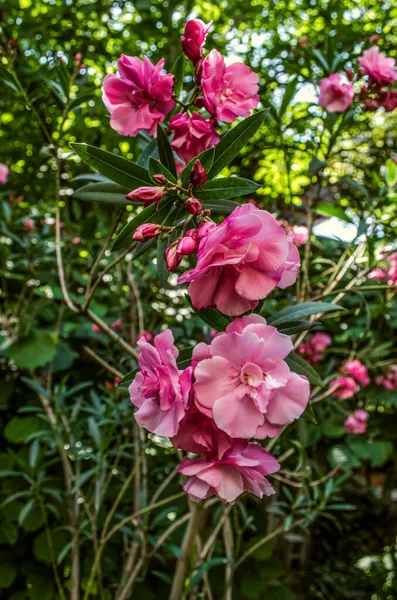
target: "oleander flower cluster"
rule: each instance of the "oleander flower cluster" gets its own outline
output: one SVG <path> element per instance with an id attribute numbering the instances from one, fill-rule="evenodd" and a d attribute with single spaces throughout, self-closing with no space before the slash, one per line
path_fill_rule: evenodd
<path id="1" fill-rule="evenodd" d="M 335 388 L 332 394 L 332 396 L 341 400 L 350 399 L 363 388 L 368 386 L 370 384 L 370 380 L 367 367 L 358 359 L 346 361 L 340 368 L 341 376 L 336 378 L 331 382 L 331 386 Z"/>
<path id="2" fill-rule="evenodd" d="M 306 408 L 310 393 L 310 385 L 306 378 L 291 371 L 285 359 L 293 348 L 291 339 L 266 323 L 264 318 L 255 313 L 232 320 L 224 332 L 216 333 L 210 344 L 200 343 L 194 349 L 190 366 L 180 370 L 177 363 L 178 353 L 171 331 L 167 329 L 154 337 L 153 346 L 142 337 L 139 341 L 139 371 L 129 389 L 132 404 L 137 407 L 135 417 L 138 424 L 154 434 L 169 437 L 176 447 L 188 453 L 199 454 L 198 458 L 185 457 L 178 470 L 188 478 L 184 488 L 195 502 L 215 495 L 225 502 L 232 502 L 245 491 L 260 497 L 276 493 L 266 477 L 279 470 L 279 463 L 256 441 L 276 436 L 288 424 L 299 418 Z"/>

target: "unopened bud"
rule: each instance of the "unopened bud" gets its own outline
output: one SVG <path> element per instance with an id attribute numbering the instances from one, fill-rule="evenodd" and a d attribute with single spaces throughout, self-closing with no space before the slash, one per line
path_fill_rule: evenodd
<path id="1" fill-rule="evenodd" d="M 81 53 L 79 52 L 77 53 L 76 53 L 74 57 L 74 61 L 75 65 L 79 65 L 81 63 L 82 59 L 83 58 Z"/>
<path id="2" fill-rule="evenodd" d="M 216 224 L 212 222 L 203 222 L 199 227 L 197 231 L 197 238 L 200 240 L 208 235 L 209 232 L 216 228 Z"/>
<path id="3" fill-rule="evenodd" d="M 351 81 L 353 80 L 354 74 L 352 70 L 350 69 L 346 69 L 345 73 L 348 80 Z"/>
<path id="4" fill-rule="evenodd" d="M 182 260 L 182 255 L 178 253 L 177 249 L 178 247 L 179 241 L 177 240 L 167 247 L 165 251 L 164 256 L 168 270 L 171 271 L 175 269 L 179 265 Z"/>
<path id="5" fill-rule="evenodd" d="M 141 242 L 145 242 L 152 238 L 156 237 L 161 233 L 162 229 L 158 224 L 145 223 L 137 227 L 133 234 L 132 239 Z"/>
<path id="6" fill-rule="evenodd" d="M 144 186 L 132 191 L 126 195 L 126 198 L 131 201 L 138 201 L 145 202 L 145 204 L 150 204 L 154 202 L 159 202 L 167 193 L 164 187 L 154 187 Z"/>
<path id="7" fill-rule="evenodd" d="M 195 198 L 188 198 L 184 203 L 184 205 L 186 209 L 191 215 L 195 215 L 199 214 L 202 208 L 202 206 L 200 202 Z"/>
<path id="8" fill-rule="evenodd" d="M 197 245 L 196 240 L 192 237 L 185 237 L 180 239 L 177 248 L 177 253 L 181 255 L 189 255 L 196 251 Z"/>
<path id="9" fill-rule="evenodd" d="M 380 40 L 380 36 L 381 35 L 375 34 L 373 35 L 369 38 L 371 43 L 375 43 L 379 41 Z"/>
<path id="10" fill-rule="evenodd" d="M 155 174 L 153 177 L 154 182 L 160 185 L 166 184 L 168 180 L 167 179 L 164 174 L 160 174 Z"/>
<path id="11" fill-rule="evenodd" d="M 190 175 L 190 183 L 195 187 L 201 187 L 205 183 L 207 179 L 207 175 L 201 162 L 197 159 L 194 163 Z"/>

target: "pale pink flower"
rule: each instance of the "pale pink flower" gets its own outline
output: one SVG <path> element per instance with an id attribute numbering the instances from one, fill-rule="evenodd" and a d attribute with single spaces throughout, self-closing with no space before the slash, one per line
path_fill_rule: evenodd
<path id="1" fill-rule="evenodd" d="M 162 74 L 164 60 L 163 58 L 155 66 L 146 55 L 143 61 L 136 57 L 122 55 L 117 63 L 120 78 L 112 74 L 106 75 L 103 82 L 103 101 L 111 116 L 110 125 L 121 135 L 135 137 L 141 130 L 147 130 L 149 135 L 155 135 L 158 124 L 162 123 L 165 117 L 175 107 L 175 102 L 172 98 L 174 81 L 174 76 L 169 74 Z"/>
<path id="2" fill-rule="evenodd" d="M 347 373 L 351 377 L 356 380 L 360 387 L 365 387 L 369 385 L 370 381 L 367 368 L 362 364 L 360 360 L 355 359 L 346 362 L 343 366 L 343 371 Z"/>
<path id="3" fill-rule="evenodd" d="M 295 282 L 300 263 L 299 253 L 296 247 L 290 240 L 283 229 L 269 212 L 257 208 L 251 204 L 245 204 L 235 209 L 219 226 L 211 226 L 205 222 L 198 230 L 198 237 L 201 237 L 201 228 L 205 227 L 206 232 L 199 243 L 196 267 L 183 274 L 178 283 L 192 282 L 188 290 L 194 306 L 199 309 L 215 307 L 226 315 L 235 316 L 255 308 L 260 300 L 268 296 L 277 286 L 283 289 Z"/>
<path id="4" fill-rule="evenodd" d="M 144 427 L 149 431 L 160 436 L 172 437 L 177 433 L 180 422 L 183 418 L 188 404 L 191 387 L 191 366 L 182 371 L 178 369 L 176 361 L 179 353 L 174 344 L 174 339 L 170 330 L 165 330 L 154 337 L 154 346 L 145 341 L 143 337 L 138 341 L 139 352 L 138 361 L 140 370 L 129 388 L 131 402 L 139 409 L 135 413 L 135 418 L 138 424 Z"/>
<path id="5" fill-rule="evenodd" d="M 231 447 L 217 455 L 206 455 L 196 460 L 184 458 L 178 471 L 189 478 L 183 489 L 190 495 L 192 500 L 196 501 L 215 496 L 226 502 L 234 502 L 243 492 L 247 491 L 260 498 L 274 494 L 275 490 L 266 478 L 267 475 L 277 472 L 280 466 L 277 460 L 258 444 L 250 443 L 244 440 L 231 440 Z"/>
<path id="6" fill-rule="evenodd" d="M 315 333 L 314 333 L 310 341 L 310 343 L 313 348 L 316 352 L 324 352 L 328 346 L 330 346 L 332 342 L 332 338 L 326 333 L 322 332 L 317 332 Z"/>
<path id="7" fill-rule="evenodd" d="M 185 26 L 184 33 L 181 37 L 181 43 L 184 54 L 194 63 L 198 62 L 202 56 L 207 34 L 213 22 L 206 24 L 200 19 L 190 19 Z"/>
<path id="8" fill-rule="evenodd" d="M 230 124 L 238 117 L 247 117 L 252 109 L 256 108 L 259 104 L 258 87 L 258 76 L 244 64 L 237 62 L 227 66 L 222 56 L 217 50 L 213 49 L 203 60 L 201 82 L 205 106 L 210 114 L 214 116 L 219 120 Z"/>
<path id="9" fill-rule="evenodd" d="M 387 57 L 381 53 L 378 46 L 374 46 L 369 49 L 365 50 L 363 54 L 359 59 L 359 63 L 361 68 L 369 77 L 373 81 L 382 85 L 389 84 L 397 80 L 397 73 L 395 59 Z"/>
<path id="10" fill-rule="evenodd" d="M 169 130 L 174 133 L 173 139 L 171 143 L 171 146 L 182 160 L 188 163 L 200 153 L 218 143 L 220 137 L 215 130 L 213 120 L 207 120 L 198 113 L 194 111 L 191 116 L 186 113 L 178 113 L 171 118 L 169 126 Z"/>
<path id="11" fill-rule="evenodd" d="M 344 429 L 346 433 L 352 433 L 358 435 L 365 433 L 368 425 L 369 413 L 362 409 L 356 409 L 354 413 L 348 416 L 344 423 Z"/>
<path id="12" fill-rule="evenodd" d="M 332 387 L 337 386 L 337 388 L 332 392 L 332 396 L 339 399 L 343 400 L 351 398 L 359 391 L 359 387 L 355 380 L 351 377 L 341 376 L 332 381 L 331 385 Z"/>
<path id="13" fill-rule="evenodd" d="M 386 280 L 387 276 L 385 272 L 380 268 L 374 268 L 368 275 L 368 279 L 372 279 L 376 281 L 382 282 Z"/>
<path id="14" fill-rule="evenodd" d="M 320 88 L 319 105 L 329 112 L 344 112 L 350 107 L 353 102 L 354 96 L 354 90 L 353 85 L 349 82 L 345 82 L 344 83 L 339 73 L 334 73 L 320 82 Z"/>
<path id="15" fill-rule="evenodd" d="M 292 231 L 294 235 L 294 240 L 293 238 L 294 243 L 298 248 L 307 242 L 309 237 L 308 228 L 305 226 L 294 225 L 292 228 Z"/>
<path id="16" fill-rule="evenodd" d="M 265 319 L 258 315 L 253 314 L 235 319 L 227 328 L 226 332 L 216 335 L 209 346 L 201 342 L 193 351 L 192 365 L 194 369 L 195 382 L 194 387 L 196 405 L 204 414 L 213 419 L 217 427 L 232 437 L 246 438 L 255 437 L 259 438 L 272 437 L 281 431 L 284 425 L 297 419 L 305 410 L 310 394 L 310 386 L 307 379 L 292 372 L 284 360 L 293 348 L 290 338 L 278 332 L 276 328 L 267 325 Z"/>
<path id="17" fill-rule="evenodd" d="M 6 184 L 8 179 L 9 173 L 9 168 L 6 164 L 0 163 L 0 184 Z"/>

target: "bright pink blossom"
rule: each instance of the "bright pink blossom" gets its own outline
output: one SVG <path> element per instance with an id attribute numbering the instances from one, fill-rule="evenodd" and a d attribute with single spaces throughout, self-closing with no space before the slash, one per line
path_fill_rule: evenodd
<path id="1" fill-rule="evenodd" d="M 354 413 L 348 416 L 344 423 L 344 429 L 346 433 L 352 433 L 358 435 L 365 433 L 368 425 L 369 413 L 362 409 L 356 409 Z"/>
<path id="2" fill-rule="evenodd" d="M 181 43 L 184 54 L 194 63 L 198 62 L 202 56 L 207 34 L 213 22 L 206 24 L 200 19 L 190 19 L 185 26 L 184 33 L 181 37 Z"/>
<path id="3" fill-rule="evenodd" d="M 382 85 L 389 84 L 397 80 L 397 73 L 395 59 L 387 57 L 381 53 L 378 46 L 374 46 L 369 49 L 365 50 L 363 54 L 359 59 L 359 63 L 361 68 L 369 77 L 373 81 Z"/>
<path id="4" fill-rule="evenodd" d="M 334 73 L 320 82 L 320 88 L 319 105 L 329 112 L 344 112 L 350 107 L 353 102 L 354 96 L 354 90 L 353 85 L 349 82 L 345 82 L 344 83 L 339 73 Z"/>
<path id="5" fill-rule="evenodd" d="M 231 446 L 217 456 L 206 455 L 196 460 L 185 458 L 178 471 L 189 478 L 184 489 L 194 501 L 199 501 L 205 498 L 216 496 L 226 502 L 234 502 L 245 490 L 260 498 L 274 494 L 275 490 L 265 477 L 279 470 L 280 466 L 276 459 L 258 444 L 250 443 L 244 440 L 231 440 Z"/>
<path id="6" fill-rule="evenodd" d="M 8 178 L 9 174 L 9 169 L 7 165 L 2 163 L 0 163 L 0 184 L 4 184 L 7 183 Z"/>
<path id="7" fill-rule="evenodd" d="M 182 371 L 178 369 L 176 361 L 179 353 L 174 344 L 174 339 L 170 330 L 165 330 L 154 337 L 154 346 L 145 341 L 143 337 L 138 341 L 139 352 L 138 361 L 140 370 L 129 388 L 131 402 L 138 408 L 135 414 L 135 418 L 138 424 L 144 427 L 149 431 L 158 435 L 170 437 L 176 435 L 180 422 L 184 417 L 191 389 L 191 366 Z"/>
<path id="8" fill-rule="evenodd" d="M 360 360 L 355 359 L 346 362 L 343 366 L 343 371 L 347 373 L 351 377 L 361 386 L 359 387 L 365 387 L 369 385 L 370 381 L 367 368 L 362 364 Z"/>
<path id="9" fill-rule="evenodd" d="M 292 227 L 292 231 L 294 235 L 294 243 L 298 248 L 307 242 L 309 237 L 308 228 L 305 226 L 301 225 L 295 225 Z"/>
<path id="10" fill-rule="evenodd" d="M 207 120 L 198 113 L 194 111 L 191 116 L 186 113 L 178 113 L 171 118 L 169 126 L 169 130 L 174 133 L 173 139 L 171 143 L 171 146 L 182 160 L 188 163 L 200 153 L 218 143 L 220 137 L 215 130 L 213 120 Z"/>
<path id="11" fill-rule="evenodd" d="M 324 352 L 328 346 L 332 344 L 332 339 L 327 333 L 323 332 L 318 332 L 314 333 L 310 341 L 310 342 L 312 346 L 316 352 Z"/>
<path id="12" fill-rule="evenodd" d="M 258 209 L 251 204 L 245 204 L 235 209 L 219 226 L 207 227 L 207 222 L 199 227 L 198 235 L 202 226 L 206 226 L 207 232 L 200 242 L 197 257 L 196 267 L 183 274 L 178 283 L 192 282 L 189 286 L 189 294 L 195 307 L 199 309 L 211 307 L 215 307 L 226 315 L 235 316 L 255 308 L 260 300 L 268 296 L 277 286 L 283 289 L 294 283 L 300 266 L 299 252 L 273 216 L 266 211 Z"/>
<path id="13" fill-rule="evenodd" d="M 343 400 L 351 398 L 359 391 L 359 387 L 355 380 L 351 377 L 341 376 L 331 382 L 332 387 L 337 386 L 337 388 L 332 392 L 332 396 L 339 399 Z"/>
<path id="14" fill-rule="evenodd" d="M 172 98 L 174 81 L 174 76 L 169 74 L 162 74 L 164 59 L 160 60 L 155 66 L 146 55 L 143 61 L 136 57 L 122 55 L 118 61 L 118 69 L 120 78 L 113 74 L 106 75 L 103 84 L 103 101 L 111 116 L 110 125 L 121 135 L 135 137 L 141 130 L 147 130 L 149 135 L 155 135 L 158 124 L 162 123 L 165 117 L 175 107 L 175 102 Z"/>
<path id="15" fill-rule="evenodd" d="M 219 120 L 230 124 L 238 117 L 247 117 L 252 109 L 256 108 L 259 104 L 258 87 L 258 76 L 244 64 L 237 62 L 227 66 L 222 56 L 217 50 L 213 49 L 203 60 L 201 82 L 205 106 L 210 114 L 214 116 Z"/>
<path id="16" fill-rule="evenodd" d="M 225 332 L 215 336 L 210 345 L 201 343 L 194 349 L 192 363 L 194 370 L 195 382 L 194 387 L 196 404 L 199 410 L 212 419 L 218 427 L 232 437 L 248 438 L 253 437 L 259 438 L 272 437 L 281 431 L 284 425 L 298 418 L 306 408 L 310 394 L 310 387 L 307 379 L 292 372 L 284 360 L 292 350 L 292 342 L 288 336 L 278 333 L 277 329 L 267 325 L 265 319 L 257 314 L 235 319 L 227 328 Z"/>

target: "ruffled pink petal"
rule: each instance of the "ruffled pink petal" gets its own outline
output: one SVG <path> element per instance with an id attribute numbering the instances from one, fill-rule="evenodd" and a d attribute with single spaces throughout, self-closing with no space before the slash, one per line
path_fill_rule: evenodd
<path id="1" fill-rule="evenodd" d="M 264 420 L 263 414 L 258 410 L 250 397 L 246 396 L 241 399 L 236 394 L 232 394 L 214 399 L 212 409 L 214 421 L 218 427 L 232 437 L 247 438 L 247 439 L 255 436 L 257 428 L 263 424 Z"/>
<path id="2" fill-rule="evenodd" d="M 301 415 L 307 406 L 310 395 L 310 384 L 306 378 L 295 373 L 291 373 L 287 383 L 285 387 L 280 389 L 276 390 L 274 395 L 269 404 L 266 416 L 267 420 L 274 424 L 280 425 L 290 423 Z"/>

